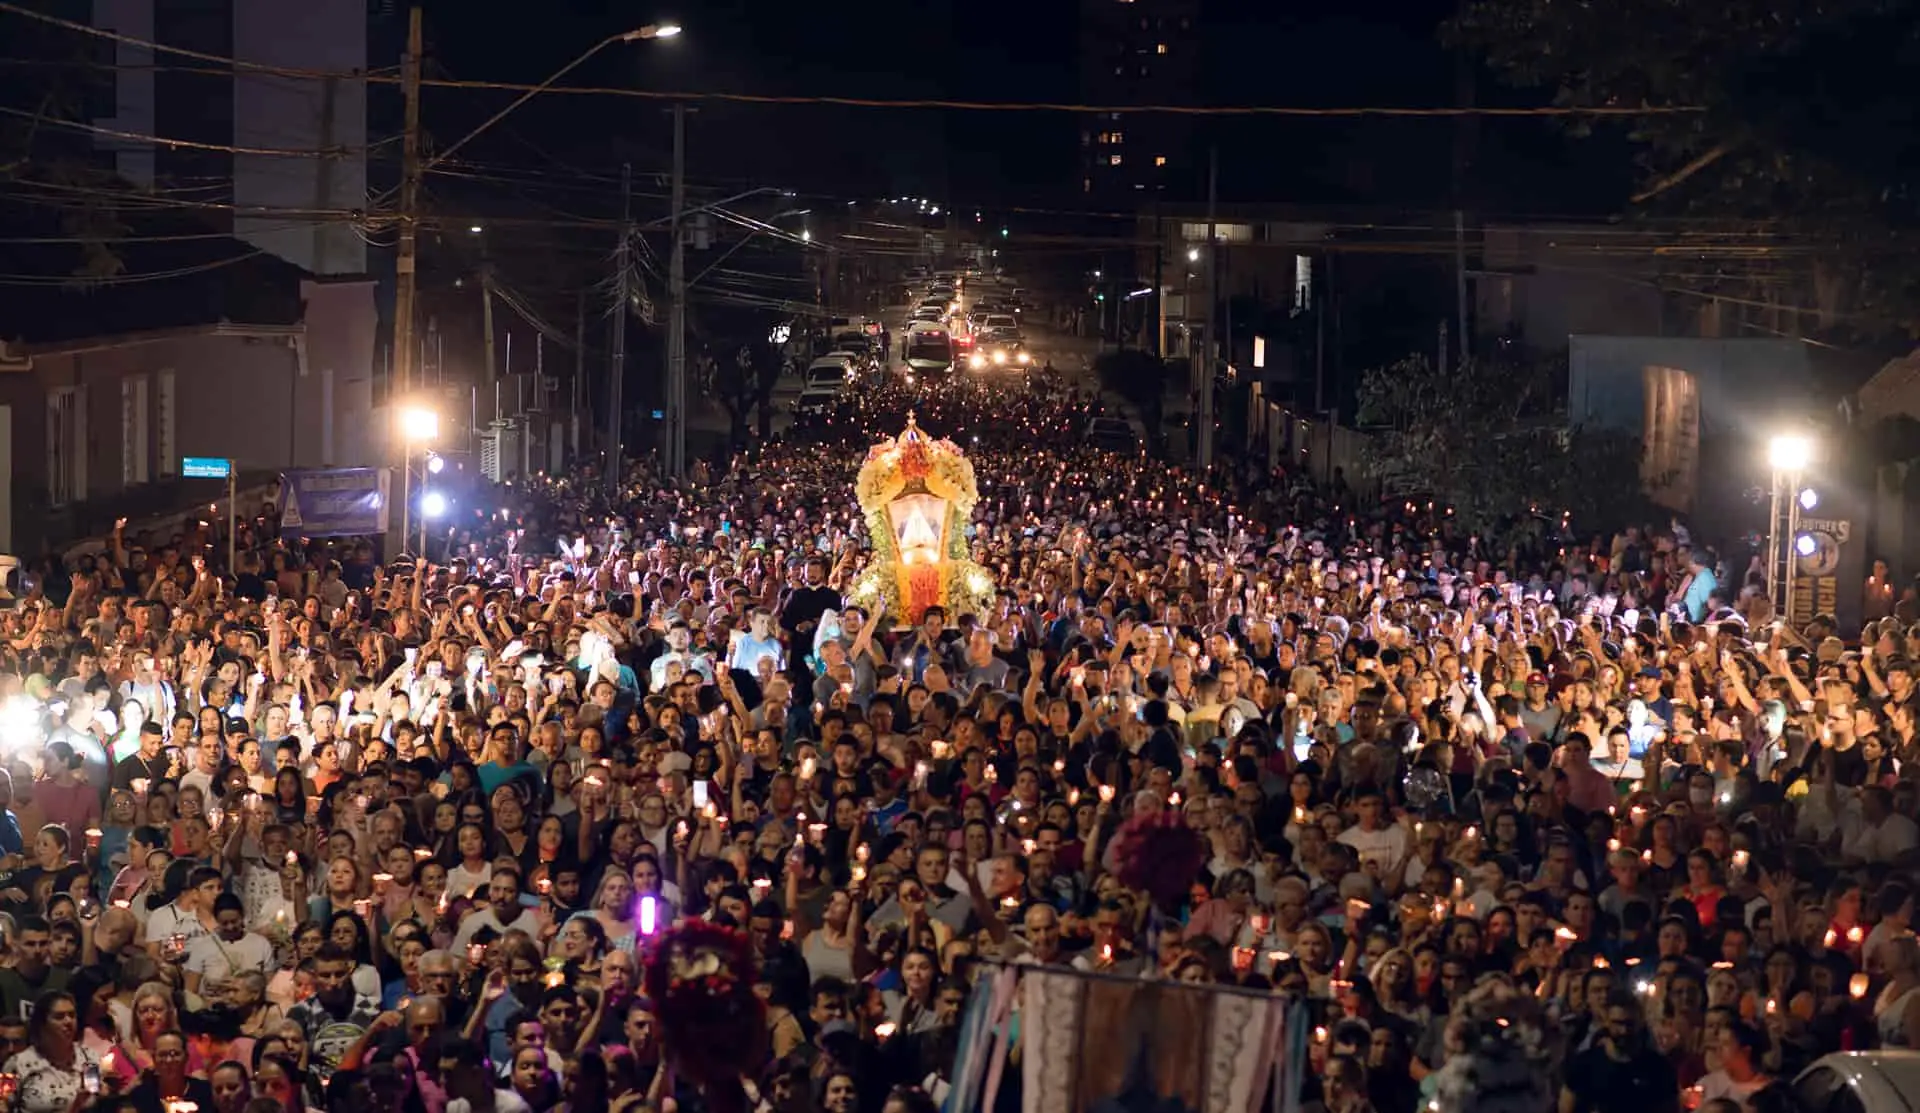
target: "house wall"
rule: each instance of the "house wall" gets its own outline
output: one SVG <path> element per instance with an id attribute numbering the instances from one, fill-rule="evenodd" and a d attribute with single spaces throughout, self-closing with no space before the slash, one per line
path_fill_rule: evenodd
<path id="1" fill-rule="evenodd" d="M 187 500 L 224 494 L 215 480 L 179 480 L 179 456 L 230 457 L 242 473 L 274 470 L 300 463 L 293 446 L 312 437 L 301 426 L 317 423 L 318 413 L 297 405 L 300 360 L 296 328 L 273 335 L 232 335 L 211 330 L 112 342 L 90 349 L 35 354 L 30 372 L 0 376 L 0 402 L 13 407 L 13 551 L 32 554 L 53 543 L 109 529 L 115 516 L 153 512 Z M 69 432 L 76 432 L 77 457 L 55 448 Z M 69 426 L 59 420 L 62 409 L 74 415 Z"/>

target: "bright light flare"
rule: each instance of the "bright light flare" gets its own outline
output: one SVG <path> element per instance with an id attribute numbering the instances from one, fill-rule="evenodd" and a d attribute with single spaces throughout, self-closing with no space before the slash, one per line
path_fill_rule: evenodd
<path id="1" fill-rule="evenodd" d="M 401 410 L 399 414 L 399 423 L 402 434 L 408 441 L 429 441 L 438 437 L 440 422 L 439 415 L 435 411 L 419 407 L 409 407 Z"/>
<path id="2" fill-rule="evenodd" d="M 421 503 L 421 511 L 424 516 L 430 519 L 437 518 L 444 516 L 449 508 L 447 497 L 438 491 L 429 491 L 422 496 Z"/>
<path id="3" fill-rule="evenodd" d="M 1802 471 L 1811 461 L 1813 450 L 1812 442 L 1805 436 L 1794 434 L 1780 434 L 1771 438 L 1768 443 L 1768 462 L 1773 469 L 1786 472 Z"/>

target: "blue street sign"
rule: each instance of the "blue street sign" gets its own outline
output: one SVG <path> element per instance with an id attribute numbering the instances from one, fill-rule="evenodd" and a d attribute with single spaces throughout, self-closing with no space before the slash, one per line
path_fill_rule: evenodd
<path id="1" fill-rule="evenodd" d="M 182 457 L 182 478 L 208 478 L 225 479 L 231 476 L 231 460 L 224 458 L 196 457 Z"/>

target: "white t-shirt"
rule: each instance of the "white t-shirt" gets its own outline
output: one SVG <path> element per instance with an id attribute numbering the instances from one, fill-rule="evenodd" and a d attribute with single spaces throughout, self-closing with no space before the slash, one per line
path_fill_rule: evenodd
<path id="1" fill-rule="evenodd" d="M 487 862 L 477 871 L 470 871 L 463 864 L 457 865 L 448 871 L 446 892 L 455 897 L 464 897 L 476 890 L 484 890 L 490 883 L 492 868 L 491 862 Z"/>
<path id="2" fill-rule="evenodd" d="M 223 982 L 235 974 L 252 971 L 266 974 L 273 969 L 274 951 L 272 944 L 262 936 L 248 932 L 237 941 L 229 942 L 212 933 L 201 935 L 190 943 L 185 962 L 186 969 L 200 974 L 204 981 Z"/>
<path id="3" fill-rule="evenodd" d="M 1390 824 L 1374 831 L 1368 831 L 1356 825 L 1341 833 L 1337 841 L 1354 848 L 1363 866 L 1369 861 L 1376 862 L 1380 877 L 1384 879 L 1408 854 L 1407 832 L 1399 824 Z"/>
<path id="4" fill-rule="evenodd" d="M 178 934 L 186 936 L 189 952 L 195 940 L 209 933 L 195 913 L 183 910 L 174 902 L 151 911 L 147 921 L 145 937 L 150 943 L 159 941 L 163 946 L 170 935 Z"/>

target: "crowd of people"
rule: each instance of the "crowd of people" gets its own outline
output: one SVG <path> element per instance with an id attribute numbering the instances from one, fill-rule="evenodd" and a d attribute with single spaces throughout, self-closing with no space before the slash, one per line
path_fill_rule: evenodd
<path id="1" fill-rule="evenodd" d="M 1439 507 L 1369 502 L 1252 461 L 1206 474 L 1084 446 L 1092 397 L 960 384 L 876 389 L 826 424 L 672 483 L 637 464 L 613 496 L 592 476 L 516 484 L 425 556 L 376 562 L 369 542 L 280 537 L 269 511 L 243 539 L 236 569 L 209 535 L 115 536 L 102 554 L 39 571 L 0 638 L 0 929 L 0 1091 L 24 1113 L 357 1110 L 439 1113 L 695 1108 L 703 1095 L 675 1071 L 642 972 L 655 936 L 696 918 L 744 932 L 765 1017 L 765 1051 L 740 1064 L 754 1108 L 772 1113 L 925 1113 L 950 1097 L 959 1020 L 982 970 L 1013 962 L 1297 994 L 1313 1023 L 1300 1101 L 1332 1113 L 1405 1113 L 1452 1100 L 1445 1080 L 1523 1016 L 1536 1099 L 1570 1113 L 1785 1109 L 1795 1073 L 1830 1050 L 1910 1047 L 1920 1036 L 1920 947 L 1914 939 L 1914 733 L 1920 633 L 1885 619 L 1849 648 L 1826 627 L 1753 626 L 1712 553 L 1673 529 L 1623 531 L 1579 543 L 1518 514 L 1510 539 L 1462 536 Z M 867 444 L 902 427 L 907 411 L 969 452 L 982 489 L 969 544 L 999 582 L 988 614 L 866 614 L 843 595 L 869 549 L 852 482 Z M 1130 817 L 1177 812 L 1211 852 L 1173 915 L 1120 883 L 1112 839 Z"/>

